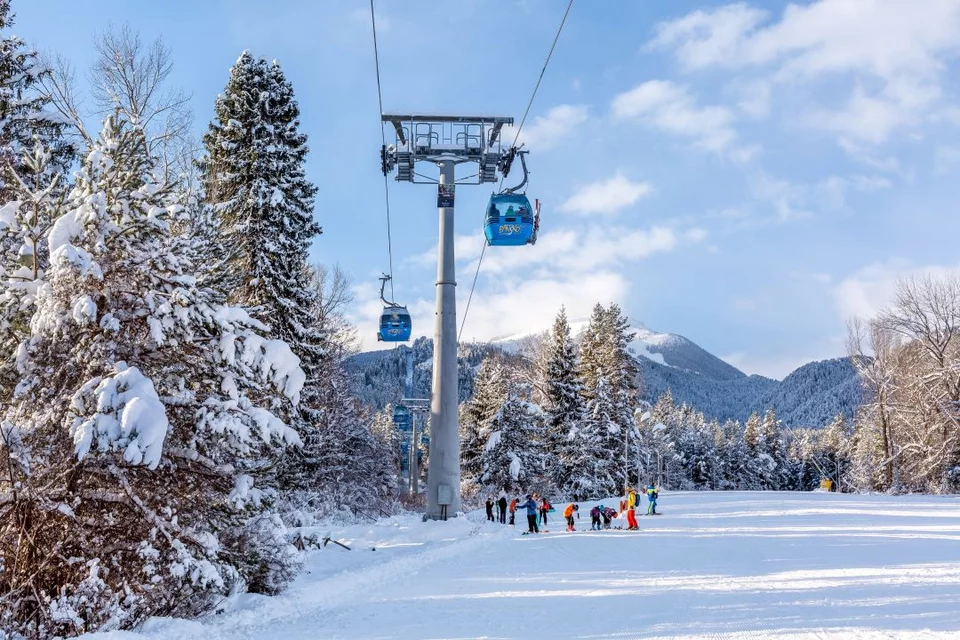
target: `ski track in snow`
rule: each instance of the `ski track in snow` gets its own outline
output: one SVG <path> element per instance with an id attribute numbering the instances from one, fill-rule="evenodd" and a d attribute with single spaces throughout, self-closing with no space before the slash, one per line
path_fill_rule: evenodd
<path id="1" fill-rule="evenodd" d="M 196 621 L 153 619 L 139 633 L 115 632 L 86 635 L 85 640 L 182 640 L 340 638 L 523 638 L 723 640 L 773 638 L 780 640 L 945 640 L 960 635 L 960 498 L 920 496 L 899 497 L 759 492 L 662 493 L 659 504 L 664 516 L 639 518 L 641 531 L 589 531 L 588 509 L 596 502 L 582 502 L 578 534 L 565 534 L 563 518 L 550 519 L 548 535 L 520 536 L 525 517 L 519 515 L 516 528 L 484 522 L 482 512 L 447 523 L 422 523 L 414 516 L 397 517 L 372 525 L 357 525 L 336 531 L 334 536 L 355 547 L 349 552 L 332 545 L 309 556 L 305 571 L 287 592 L 276 597 L 245 595 L 230 599 L 223 613 Z"/>

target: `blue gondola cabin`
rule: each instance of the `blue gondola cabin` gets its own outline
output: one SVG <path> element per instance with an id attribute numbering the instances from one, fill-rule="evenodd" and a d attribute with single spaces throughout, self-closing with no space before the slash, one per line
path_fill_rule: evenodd
<path id="1" fill-rule="evenodd" d="M 521 194 L 499 194 L 491 197 L 487 210 L 485 226 L 485 234 L 488 244 L 492 246 L 520 246 L 533 243 L 535 239 L 535 225 L 534 212 L 527 197 Z"/>
<path id="2" fill-rule="evenodd" d="M 397 306 L 384 308 L 380 320 L 380 328 L 378 332 L 378 340 L 389 342 L 404 342 L 410 339 L 412 331 L 412 324 L 410 315 L 405 307 Z"/>

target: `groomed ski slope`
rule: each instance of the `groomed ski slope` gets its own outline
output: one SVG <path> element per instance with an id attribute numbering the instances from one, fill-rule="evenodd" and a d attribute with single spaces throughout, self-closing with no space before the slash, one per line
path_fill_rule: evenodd
<path id="1" fill-rule="evenodd" d="M 113 632 L 85 636 L 102 640 L 401 638 L 616 638 L 837 640 L 887 638 L 960 639 L 960 498 L 863 496 L 763 492 L 663 493 L 659 502 L 663 516 L 639 518 L 641 531 L 589 532 L 589 503 L 582 503 L 578 534 L 563 533 L 562 517 L 550 522 L 552 533 L 538 536 L 520 535 L 520 517 L 516 528 L 485 522 L 482 512 L 444 523 L 423 523 L 411 515 L 333 532 L 354 548 L 350 552 L 331 545 L 310 556 L 306 571 L 288 591 L 279 597 L 243 596 L 226 603 L 224 612 L 199 621 L 152 619 L 140 634 Z"/>

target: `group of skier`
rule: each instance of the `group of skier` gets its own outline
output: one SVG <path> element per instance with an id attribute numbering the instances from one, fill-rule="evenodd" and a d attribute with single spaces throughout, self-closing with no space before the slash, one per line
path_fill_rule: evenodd
<path id="1" fill-rule="evenodd" d="M 518 498 L 514 498 L 508 502 L 506 494 L 502 492 L 495 503 L 491 498 L 487 498 L 485 506 L 486 510 L 487 520 L 507 524 L 507 514 L 509 514 L 509 525 L 515 525 L 515 518 L 517 510 L 525 510 L 527 516 L 528 524 L 531 533 L 539 532 L 539 524 L 547 524 L 549 513 L 554 511 L 554 507 L 550 504 L 549 500 L 536 493 L 526 495 L 525 501 L 521 503 Z M 493 512 L 495 506 L 497 510 L 496 518 Z"/>
<path id="2" fill-rule="evenodd" d="M 524 510 L 527 517 L 528 533 L 539 533 L 541 524 L 546 525 L 548 521 L 548 514 L 555 510 L 547 499 L 535 493 L 527 494 L 522 503 L 517 497 L 509 501 L 505 493 L 501 493 L 496 501 L 488 497 L 485 504 L 487 520 L 506 524 L 509 513 L 509 525 L 515 525 L 515 517 L 517 510 Z M 620 513 L 626 513 L 628 530 L 639 530 L 635 510 L 639 507 L 642 495 L 646 494 L 648 500 L 647 515 L 657 515 L 656 508 L 659 492 L 655 485 L 651 484 L 639 493 L 634 488 L 628 488 L 625 497 L 620 503 Z M 591 520 L 591 530 L 610 529 L 612 520 L 619 515 L 613 508 L 601 504 L 593 507 L 590 512 Z M 571 501 L 562 512 L 567 524 L 567 531 L 576 531 L 574 514 L 579 519 L 579 505 Z M 493 512 L 495 506 L 497 510 L 497 517 Z"/>

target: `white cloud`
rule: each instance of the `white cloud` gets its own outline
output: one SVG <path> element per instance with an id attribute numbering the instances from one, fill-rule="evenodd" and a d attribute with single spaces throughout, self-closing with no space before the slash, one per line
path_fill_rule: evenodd
<path id="1" fill-rule="evenodd" d="M 603 269 L 646 258 L 654 254 L 670 252 L 682 245 L 699 243 L 708 236 L 705 230 L 695 228 L 680 232 L 668 227 L 654 227 L 648 230 L 605 226 L 597 226 L 586 230 L 570 229 L 558 229 L 541 234 L 536 245 L 519 248 L 512 247 L 488 248 L 482 264 L 481 273 L 490 275 L 519 273 L 530 274 L 555 272 L 561 270 L 568 273 L 582 275 L 598 269 Z"/>
<path id="2" fill-rule="evenodd" d="M 737 139 L 737 133 L 733 126 L 734 115 L 728 108 L 717 106 L 700 106 L 685 87 L 669 81 L 651 80 L 616 96 L 611 103 L 612 115 L 619 119 L 636 119 L 652 125 L 670 134 L 691 138 L 697 146 L 714 153 L 723 154 L 731 150 Z"/>
<path id="3" fill-rule="evenodd" d="M 927 266 L 917 266 L 904 259 L 894 259 L 884 263 L 874 263 L 863 268 L 845 278 L 834 287 L 832 292 L 836 309 L 841 318 L 845 320 L 854 317 L 871 318 L 893 301 L 898 279 L 912 276 L 925 275 L 940 277 L 952 274 L 960 274 L 960 265 L 952 266 L 931 265 Z"/>
<path id="4" fill-rule="evenodd" d="M 485 240 L 482 233 L 472 233 L 470 234 L 455 234 L 454 239 L 454 249 L 455 255 L 458 261 L 473 260 L 477 258 L 483 250 Z M 435 244 L 427 250 L 419 254 L 415 254 L 403 260 L 406 263 L 427 266 L 436 265 L 437 259 L 437 248 Z"/>
<path id="5" fill-rule="evenodd" d="M 767 12 L 738 3 L 721 7 L 713 11 L 696 10 L 677 20 L 663 22 L 657 25 L 657 36 L 646 46 L 653 49 L 675 49 L 677 57 L 684 67 L 691 70 L 724 63 L 742 56 L 745 37 L 755 29 L 767 16 Z"/>
<path id="6" fill-rule="evenodd" d="M 892 182 L 888 179 L 882 176 L 869 176 L 860 175 L 852 177 L 852 185 L 858 190 L 864 192 L 873 192 L 892 188 Z"/>
<path id="7" fill-rule="evenodd" d="M 589 108 L 585 105 L 574 105 L 564 104 L 552 107 L 545 115 L 536 117 L 521 128 L 518 144 L 522 143 L 532 150 L 537 151 L 544 151 L 554 147 L 574 132 L 577 127 L 587 122 L 589 118 Z M 501 133 L 501 139 L 507 144 L 513 143 L 516 129 L 512 127 L 504 127 Z"/>
<path id="8" fill-rule="evenodd" d="M 807 206 L 809 195 L 809 187 L 770 176 L 760 171 L 752 177 L 750 183 L 751 192 L 754 199 L 767 204 L 773 209 L 776 217 L 779 221 L 784 222 L 808 218 L 813 215 Z"/>
<path id="9" fill-rule="evenodd" d="M 632 182 L 619 172 L 610 179 L 588 184 L 582 187 L 559 207 L 560 211 L 582 214 L 602 214 L 611 215 L 651 194 L 653 190 L 651 184 L 644 182 Z"/>
<path id="10" fill-rule="evenodd" d="M 750 177 L 750 188 L 753 199 L 770 207 L 774 212 L 777 221 L 786 222 L 810 218 L 817 212 L 829 212 L 848 211 L 847 196 L 851 189 L 865 193 L 869 193 L 891 188 L 892 184 L 886 177 L 857 175 L 850 177 L 843 177 L 832 175 L 812 184 L 794 183 L 788 180 L 771 176 L 763 172 L 759 172 Z M 740 208 L 713 214 L 713 217 L 719 217 L 735 222 L 743 220 L 747 214 Z"/>
<path id="11" fill-rule="evenodd" d="M 629 286 L 623 275 L 607 270 L 591 271 L 588 281 L 580 276 L 565 275 L 530 279 L 516 279 L 504 285 L 494 282 L 492 286 L 481 287 L 475 292 L 463 333 L 464 340 L 487 340 L 512 334 L 540 331 L 549 328 L 561 305 L 565 306 L 569 317 L 588 317 L 592 308 L 598 302 L 624 302 Z M 458 294 L 465 297 L 470 290 L 466 289 Z M 465 304 L 465 299 L 458 301 L 459 305 Z"/>
<path id="12" fill-rule="evenodd" d="M 771 84 L 766 81 L 751 81 L 736 88 L 739 97 L 737 105 L 742 112 L 746 115 L 753 118 L 764 118 L 769 115 L 771 108 Z"/>
<path id="13" fill-rule="evenodd" d="M 657 26 L 657 34 L 647 48 L 673 51 L 685 70 L 698 70 L 712 67 L 763 70 L 772 81 L 790 84 L 800 80 L 812 81 L 833 76 L 851 76 L 865 83 L 855 82 L 849 98 L 841 108 L 818 108 L 805 121 L 806 125 L 840 133 L 847 137 L 873 144 L 885 142 L 895 131 L 917 124 L 937 113 L 935 107 L 941 97 L 943 71 L 946 59 L 960 50 L 960 4 L 954 0 L 925 0 L 921 10 L 916 3 L 885 0 L 818 0 L 805 5 L 789 4 L 778 21 L 764 25 L 770 14 L 739 3 L 705 11 L 701 10 Z"/>

